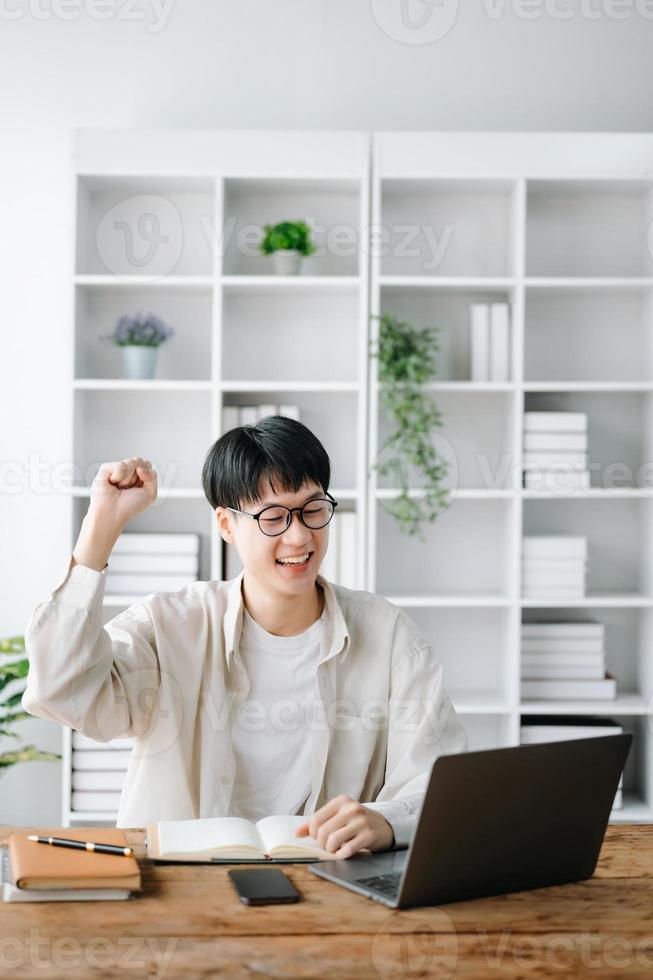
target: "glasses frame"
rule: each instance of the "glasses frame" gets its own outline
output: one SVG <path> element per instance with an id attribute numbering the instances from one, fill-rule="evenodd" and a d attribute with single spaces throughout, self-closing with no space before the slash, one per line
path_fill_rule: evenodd
<path id="1" fill-rule="evenodd" d="M 289 508 L 284 505 L 276 504 L 267 506 L 257 513 L 251 513 L 242 511 L 232 507 L 225 508 L 241 515 L 247 516 L 257 521 L 260 532 L 269 537 L 279 536 L 285 532 L 291 526 L 293 513 L 297 512 L 302 523 L 311 530 L 320 530 L 328 525 L 331 521 L 335 513 L 338 503 L 327 490 L 325 496 L 313 498 L 300 507 Z M 302 513 L 305 507 L 320 500 L 326 500 L 333 505 L 333 510 L 329 519 L 325 524 L 318 528 L 312 527 L 304 521 Z M 268 510 L 274 508 L 284 508 L 288 513 L 287 524 L 281 531 L 271 534 L 263 530 L 260 523 L 260 517 Z"/>

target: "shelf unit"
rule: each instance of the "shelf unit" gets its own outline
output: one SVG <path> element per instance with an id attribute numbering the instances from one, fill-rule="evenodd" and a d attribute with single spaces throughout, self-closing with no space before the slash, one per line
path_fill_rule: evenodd
<path id="1" fill-rule="evenodd" d="M 250 132 L 121 132 L 81 130 L 76 134 L 73 175 L 76 206 L 71 320 L 74 325 L 71 358 L 71 456 L 76 466 L 70 487 L 72 538 L 75 542 L 90 498 L 90 487 L 100 462 L 138 453 L 151 459 L 160 476 L 157 504 L 130 522 L 128 531 L 189 531 L 200 535 L 200 580 L 225 578 L 225 555 L 213 514 L 201 490 L 200 473 L 206 450 L 221 435 L 223 405 L 298 404 L 301 418 L 323 441 L 332 459 L 332 488 L 341 509 L 358 512 L 358 585 L 364 586 L 366 507 L 366 449 L 368 310 L 368 266 L 365 248 L 369 217 L 369 136 L 360 133 Z M 119 349 L 101 341 L 121 313 L 152 309 L 178 331 L 160 350 L 156 381 L 123 380 Z M 275 276 L 271 261 L 257 253 L 262 224 L 300 216 L 313 224 L 318 252 L 305 261 L 300 276 Z M 115 821 L 116 807 L 73 809 L 73 732 L 64 728 L 63 824 Z M 104 623 L 136 600 L 113 594 L 104 601 Z M 110 753 L 117 747 L 112 741 L 94 747 Z"/>
<path id="2" fill-rule="evenodd" d="M 366 586 L 406 608 L 443 662 L 447 688 L 468 730 L 471 747 L 518 744 L 521 719 L 533 714 L 597 714 L 613 717 L 636 734 L 625 776 L 624 807 L 612 813 L 613 821 L 653 820 L 653 221 L 653 140 L 650 136 L 581 134 L 379 133 L 373 139 L 371 226 L 377 230 L 370 266 L 371 340 L 378 342 L 378 315 L 386 311 L 417 324 L 439 326 L 438 374 L 427 387 L 442 413 L 444 425 L 434 433 L 434 444 L 449 463 L 450 505 L 425 530 L 426 542 L 400 534 L 383 504 L 398 491 L 372 468 L 390 424 L 380 409 L 376 361 L 371 362 L 368 437 L 370 468 Z M 528 702 L 520 699 L 520 624 L 524 618 L 582 618 L 590 616 L 605 623 L 608 667 L 620 680 L 616 702 Z M 524 410 L 585 410 L 589 416 L 590 489 L 562 493 L 522 490 L 521 467 Z M 587 594 L 582 600 L 538 600 L 521 598 L 520 547 L 523 533 L 586 533 L 590 557 Z M 508 383 L 470 381 L 469 303 L 507 301 L 511 311 L 511 353 Z M 423 497 L 423 483 L 412 469 L 410 495 Z"/>
<path id="3" fill-rule="evenodd" d="M 88 504 L 91 481 L 101 460 L 145 453 L 159 469 L 159 502 L 134 521 L 131 530 L 172 530 L 200 533 L 200 578 L 223 578 L 221 543 L 198 481 L 203 454 L 220 432 L 222 405 L 293 402 L 332 454 L 334 496 L 359 514 L 359 582 L 407 610 L 444 664 L 446 684 L 474 747 L 518 744 L 521 718 L 533 714 L 591 713 L 614 717 L 636 734 L 624 781 L 624 805 L 611 819 L 653 821 L 653 477 L 653 210 L 653 138 L 642 134 L 382 133 L 369 137 L 355 133 L 89 131 L 77 133 L 74 174 L 77 207 L 72 294 L 71 456 L 77 467 L 70 492 L 73 542 Z M 376 315 L 382 310 L 441 327 L 438 377 L 426 387 L 443 412 L 444 426 L 433 437 L 450 462 L 451 504 L 426 531 L 427 544 L 401 534 L 382 506 L 397 490 L 371 468 L 388 422 L 380 416 L 375 360 L 368 358 L 368 342 L 377 340 Z M 521 702 L 520 697 L 520 622 L 535 617 L 597 618 L 605 623 L 608 666 L 621 680 L 616 702 Z M 557 493 L 521 489 L 523 411 L 539 408 L 588 411 L 591 458 L 599 464 L 588 490 Z M 521 597 L 520 544 L 523 532 L 587 532 L 591 559 L 586 597 L 550 603 Z M 116 350 L 96 342 L 122 311 L 151 306 L 189 342 L 162 347 L 156 382 L 124 382 Z M 507 383 L 469 381 L 469 302 L 507 300 L 511 309 L 511 370 Z M 275 277 L 252 246 L 251 227 L 293 214 L 320 222 L 324 253 L 308 260 L 300 277 Z M 64 823 L 115 821 L 115 812 L 71 810 L 71 730 L 64 729 Z M 105 622 L 133 600 L 116 595 L 104 603 Z M 323 347 L 301 344 L 308 330 L 330 336 Z M 626 476 L 610 470 L 616 460 L 626 465 Z M 410 493 L 424 494 L 417 478 Z"/>

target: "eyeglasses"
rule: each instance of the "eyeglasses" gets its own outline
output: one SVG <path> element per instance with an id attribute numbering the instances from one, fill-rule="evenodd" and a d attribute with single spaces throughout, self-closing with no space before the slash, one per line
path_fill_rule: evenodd
<path id="1" fill-rule="evenodd" d="M 276 536 L 282 534 L 290 526 L 293 512 L 297 512 L 303 524 L 310 529 L 319 529 L 326 526 L 331 520 L 338 503 L 327 491 L 327 496 L 323 498 L 316 498 L 309 501 L 301 507 L 289 508 L 283 505 L 271 505 L 254 514 L 241 511 L 235 508 L 229 507 L 227 509 L 256 520 L 261 531 L 268 536 Z"/>

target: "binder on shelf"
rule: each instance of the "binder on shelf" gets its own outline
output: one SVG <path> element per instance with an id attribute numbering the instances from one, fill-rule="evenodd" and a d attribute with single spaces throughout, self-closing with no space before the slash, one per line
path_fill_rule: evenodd
<path id="1" fill-rule="evenodd" d="M 510 373 L 509 368 L 509 306 L 506 302 L 490 303 L 490 380 L 498 382 L 505 382 L 509 380 Z"/>
<path id="2" fill-rule="evenodd" d="M 472 303 L 470 307 L 471 314 L 470 333 L 470 375 L 473 382 L 489 381 L 490 377 L 490 328 L 488 303 Z"/>

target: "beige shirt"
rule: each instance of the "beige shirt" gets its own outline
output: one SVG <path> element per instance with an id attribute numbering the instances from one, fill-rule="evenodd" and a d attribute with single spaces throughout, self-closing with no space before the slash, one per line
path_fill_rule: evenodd
<path id="1" fill-rule="evenodd" d="M 142 827 L 160 820 L 228 816 L 236 766 L 230 736 L 232 712 L 247 698 L 250 683 L 238 649 L 244 607 L 241 586 L 244 571 L 230 581 L 199 581 L 176 592 L 148 594 L 102 626 L 102 605 L 107 573 L 72 563 L 71 554 L 63 577 L 49 599 L 37 605 L 26 631 L 29 671 L 21 705 L 31 714 L 58 721 L 100 742 L 126 736 L 135 739 L 119 805 L 117 827 Z M 435 757 L 467 749 L 466 734 L 443 687 L 442 666 L 411 619 L 402 609 L 374 594 L 333 585 L 318 574 L 325 597 L 325 623 L 315 677 L 311 739 L 310 794 L 301 812 L 309 815 L 339 793 L 392 814 L 397 843 L 408 843 Z"/>

